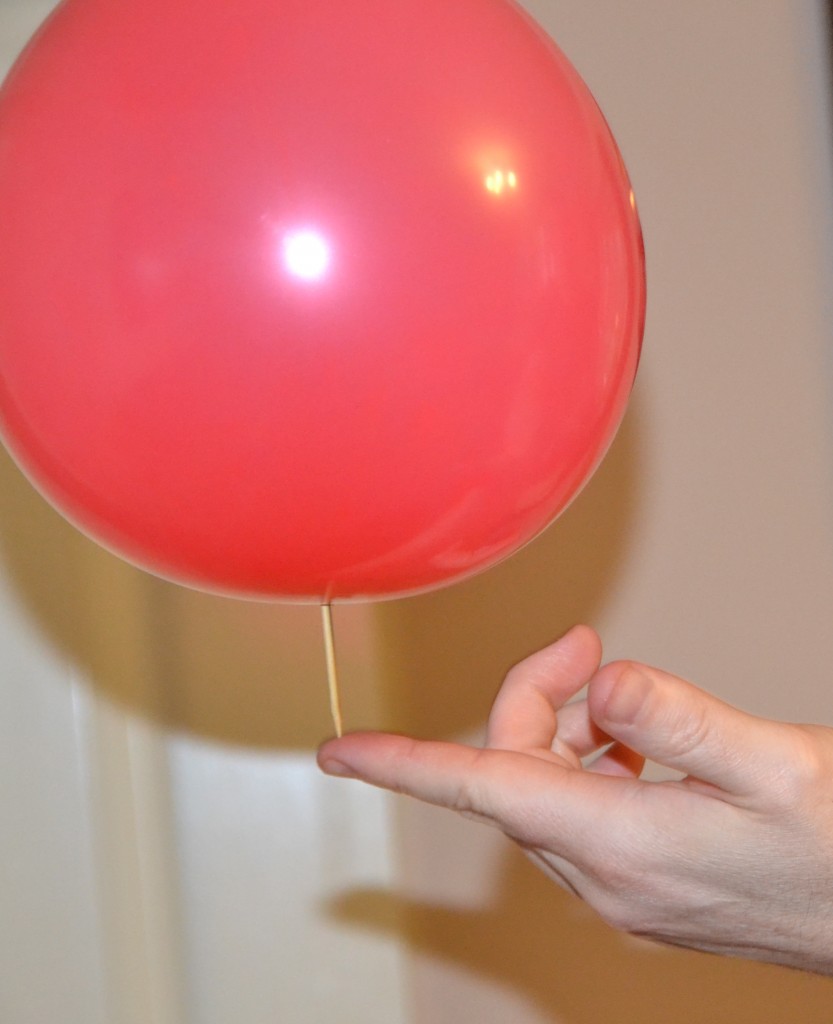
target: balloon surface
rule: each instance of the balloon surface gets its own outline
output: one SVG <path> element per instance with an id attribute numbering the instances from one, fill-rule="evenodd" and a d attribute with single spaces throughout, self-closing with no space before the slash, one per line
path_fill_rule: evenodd
<path id="1" fill-rule="evenodd" d="M 623 415 L 636 370 L 644 318 L 644 256 L 633 194 L 610 130 L 576 71 L 538 26 L 509 0 L 65 0 L 25 50 L 0 93 L 0 432 L 29 478 L 63 513 L 97 541 L 155 573 L 195 587 L 234 594 L 292 599 L 375 597 L 429 589 L 482 571 L 533 538 L 566 506 L 600 461 Z"/>

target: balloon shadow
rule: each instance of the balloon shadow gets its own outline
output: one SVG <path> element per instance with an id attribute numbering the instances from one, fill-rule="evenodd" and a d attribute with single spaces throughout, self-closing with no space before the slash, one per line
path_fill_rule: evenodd
<path id="1" fill-rule="evenodd" d="M 805 1024 L 826 1024 L 830 1019 L 831 992 L 828 980 L 759 964 L 654 946 L 616 933 L 582 904 L 559 889 L 512 847 L 508 846 L 494 900 L 480 909 L 457 909 L 410 900 L 388 891 L 366 890 L 350 892 L 328 904 L 329 913 L 343 924 L 381 934 L 396 934 L 417 956 L 414 975 L 420 1016 L 439 1024 L 456 1020 L 471 985 L 461 974 L 503 990 L 535 1009 L 538 1018 L 564 1024 L 594 1024 L 609 1019 L 621 1024 L 770 1024 L 799 1019 Z M 431 964 L 439 959 L 444 966 L 441 975 L 432 973 Z"/>
<path id="2" fill-rule="evenodd" d="M 0 562 L 16 599 L 36 624 L 45 643 L 78 668 L 85 679 L 103 696 L 167 729 L 245 746 L 305 750 L 314 749 L 331 727 L 319 611 L 315 606 L 243 601 L 192 591 L 156 578 L 110 554 L 68 524 L 35 490 L 0 446 Z M 367 608 L 338 608 L 340 663 L 346 687 L 357 676 L 350 689 L 353 715 L 363 715 L 373 696 L 361 669 L 367 641 Z"/>
<path id="3" fill-rule="evenodd" d="M 46 641 L 76 665 L 100 693 L 167 728 L 238 745 L 279 749 L 314 749 L 331 727 L 319 614 L 315 606 L 242 601 L 188 590 L 149 575 L 105 551 L 70 525 L 35 491 L 5 452 L 0 449 L 0 559 L 21 603 L 37 623 Z M 590 485 L 557 524 L 518 554 L 477 579 L 422 597 L 378 604 L 341 605 L 335 609 L 339 660 L 348 726 L 397 729 L 420 735 L 450 735 L 479 726 L 505 666 L 547 642 L 577 619 L 594 620 L 626 549 L 636 504 L 642 413 L 635 400 L 618 438 Z"/>
<path id="4" fill-rule="evenodd" d="M 391 690 L 387 704 L 391 710 L 390 728 L 420 736 L 456 736 L 481 726 L 496 688 L 509 667 L 533 651 L 549 643 L 579 621 L 592 624 L 599 619 L 628 552 L 631 533 L 640 511 L 642 441 L 648 431 L 643 404 L 638 391 L 615 442 L 589 484 L 562 516 L 533 542 L 494 569 L 454 587 L 382 606 L 378 609 L 383 662 L 382 674 Z"/>

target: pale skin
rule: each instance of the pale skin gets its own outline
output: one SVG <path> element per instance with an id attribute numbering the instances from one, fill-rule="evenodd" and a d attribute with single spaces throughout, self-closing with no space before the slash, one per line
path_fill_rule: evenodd
<path id="1" fill-rule="evenodd" d="M 613 927 L 663 943 L 763 961 L 833 975 L 833 728 L 780 723 L 749 715 L 662 671 L 633 662 L 602 663 L 601 642 L 591 629 L 581 626 L 516 666 L 507 676 L 491 711 L 485 748 L 421 741 L 390 734 L 357 733 L 323 744 L 318 757 L 324 771 L 398 791 L 496 826 L 522 847 L 550 878 L 588 903 Z M 661 782 L 640 779 L 646 757 L 681 775 Z M 587 699 L 571 700 L 587 684 Z"/>

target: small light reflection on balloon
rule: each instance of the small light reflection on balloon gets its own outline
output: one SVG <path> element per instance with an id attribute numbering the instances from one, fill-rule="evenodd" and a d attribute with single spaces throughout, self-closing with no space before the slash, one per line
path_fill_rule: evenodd
<path id="1" fill-rule="evenodd" d="M 492 194 L 499 195 L 503 193 L 507 190 L 515 190 L 518 185 L 517 174 L 512 170 L 497 169 L 488 174 L 485 180 L 485 188 Z"/>
<path id="2" fill-rule="evenodd" d="M 331 263 L 331 248 L 327 241 L 318 231 L 311 229 L 298 229 L 287 233 L 283 240 L 283 262 L 286 269 L 292 276 L 301 280 L 312 282 L 320 280 L 324 277 Z"/>

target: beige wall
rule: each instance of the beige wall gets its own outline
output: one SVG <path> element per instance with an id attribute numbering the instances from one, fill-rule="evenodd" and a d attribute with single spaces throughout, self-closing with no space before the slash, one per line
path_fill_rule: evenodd
<path id="1" fill-rule="evenodd" d="M 698 3 L 532 0 L 527 3 L 585 75 L 615 129 L 632 175 L 645 228 L 649 275 L 649 314 L 644 362 L 628 420 L 609 458 L 586 492 L 545 536 L 510 562 L 470 584 L 380 610 L 383 638 L 395 687 L 396 725 L 433 735 L 469 734 L 481 727 L 492 692 L 507 666 L 579 619 L 601 629 L 609 657 L 634 656 L 686 675 L 725 698 L 766 715 L 833 722 L 833 505 L 831 487 L 831 142 L 827 117 L 822 5 L 804 0 L 704 0 Z M 406 804 L 401 811 L 401 843 L 414 949 L 412 983 L 420 1022 L 596 1024 L 610 1018 L 621 1024 L 830 1021 L 833 1001 L 830 984 L 760 967 L 650 949 L 616 937 L 586 911 L 552 888 L 496 836 L 432 810 Z"/>

